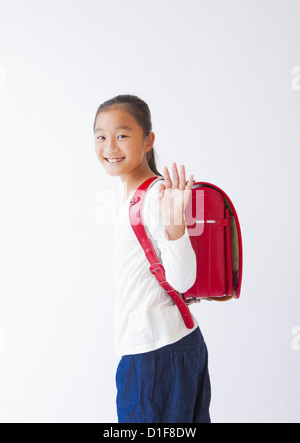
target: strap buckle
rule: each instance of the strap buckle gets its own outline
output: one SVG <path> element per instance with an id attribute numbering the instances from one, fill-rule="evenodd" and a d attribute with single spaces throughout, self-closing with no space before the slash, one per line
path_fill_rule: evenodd
<path id="1" fill-rule="evenodd" d="M 162 277 L 163 275 L 164 280 L 159 280 L 159 283 L 164 283 L 166 282 L 165 277 L 165 271 L 161 263 L 154 263 L 150 265 L 150 271 L 157 279 L 158 281 L 158 275 L 155 275 L 155 273 L 161 273 Z"/>

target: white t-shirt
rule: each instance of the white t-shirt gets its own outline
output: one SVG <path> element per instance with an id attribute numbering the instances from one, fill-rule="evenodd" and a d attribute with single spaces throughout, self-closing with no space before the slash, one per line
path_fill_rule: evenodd
<path id="1" fill-rule="evenodd" d="M 133 230 L 129 220 L 129 210 L 130 200 L 135 191 L 133 191 L 125 201 L 120 204 L 116 216 L 114 231 L 113 273 L 115 289 L 115 351 L 118 356 L 148 352 L 177 341 L 192 332 L 199 325 L 193 316 L 194 328 L 188 329 L 185 325 L 178 308 L 166 291 L 161 287 L 153 274 L 149 270 L 150 264 Z M 169 240 L 167 233 L 159 215 L 158 206 L 158 186 L 164 180 L 158 180 L 150 185 L 145 195 L 142 212 L 143 220 L 146 231 L 165 270 L 166 280 L 174 289 L 181 293 L 186 292 L 194 283 L 196 279 L 196 256 L 191 244 L 186 227 L 183 237 L 173 241 Z"/>

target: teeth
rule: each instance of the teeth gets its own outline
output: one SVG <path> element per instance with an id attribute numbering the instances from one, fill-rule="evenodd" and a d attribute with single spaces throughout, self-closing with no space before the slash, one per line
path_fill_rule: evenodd
<path id="1" fill-rule="evenodd" d="M 107 159 L 108 162 L 113 162 L 111 163 L 119 162 L 123 160 L 123 158 L 118 158 L 120 159 Z"/>

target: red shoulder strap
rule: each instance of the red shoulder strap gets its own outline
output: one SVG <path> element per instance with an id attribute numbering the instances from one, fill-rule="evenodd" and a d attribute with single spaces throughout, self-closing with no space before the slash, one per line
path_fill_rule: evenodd
<path id="1" fill-rule="evenodd" d="M 162 179 L 158 177 L 152 177 L 141 184 L 134 194 L 130 201 L 129 212 L 129 219 L 134 232 L 139 242 L 143 248 L 146 256 L 150 264 L 150 271 L 156 278 L 161 287 L 167 292 L 176 304 L 181 314 L 187 328 L 192 329 L 194 325 L 193 319 L 188 307 L 179 292 L 174 289 L 165 279 L 165 270 L 163 266 L 160 262 L 151 241 L 148 236 L 144 227 L 142 217 L 142 207 L 146 191 L 152 182 Z"/>

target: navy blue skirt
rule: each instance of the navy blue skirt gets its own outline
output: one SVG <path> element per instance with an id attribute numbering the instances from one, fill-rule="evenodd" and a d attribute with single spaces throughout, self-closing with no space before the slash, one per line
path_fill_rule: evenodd
<path id="1" fill-rule="evenodd" d="M 210 423 L 209 404 L 210 406 L 211 392 L 210 381 L 208 369 L 208 354 L 206 345 L 199 327 L 197 327 L 194 331 L 175 343 L 171 344 L 150 352 L 123 356 L 118 365 L 116 375 L 117 397 L 117 411 L 119 423 Z"/>

